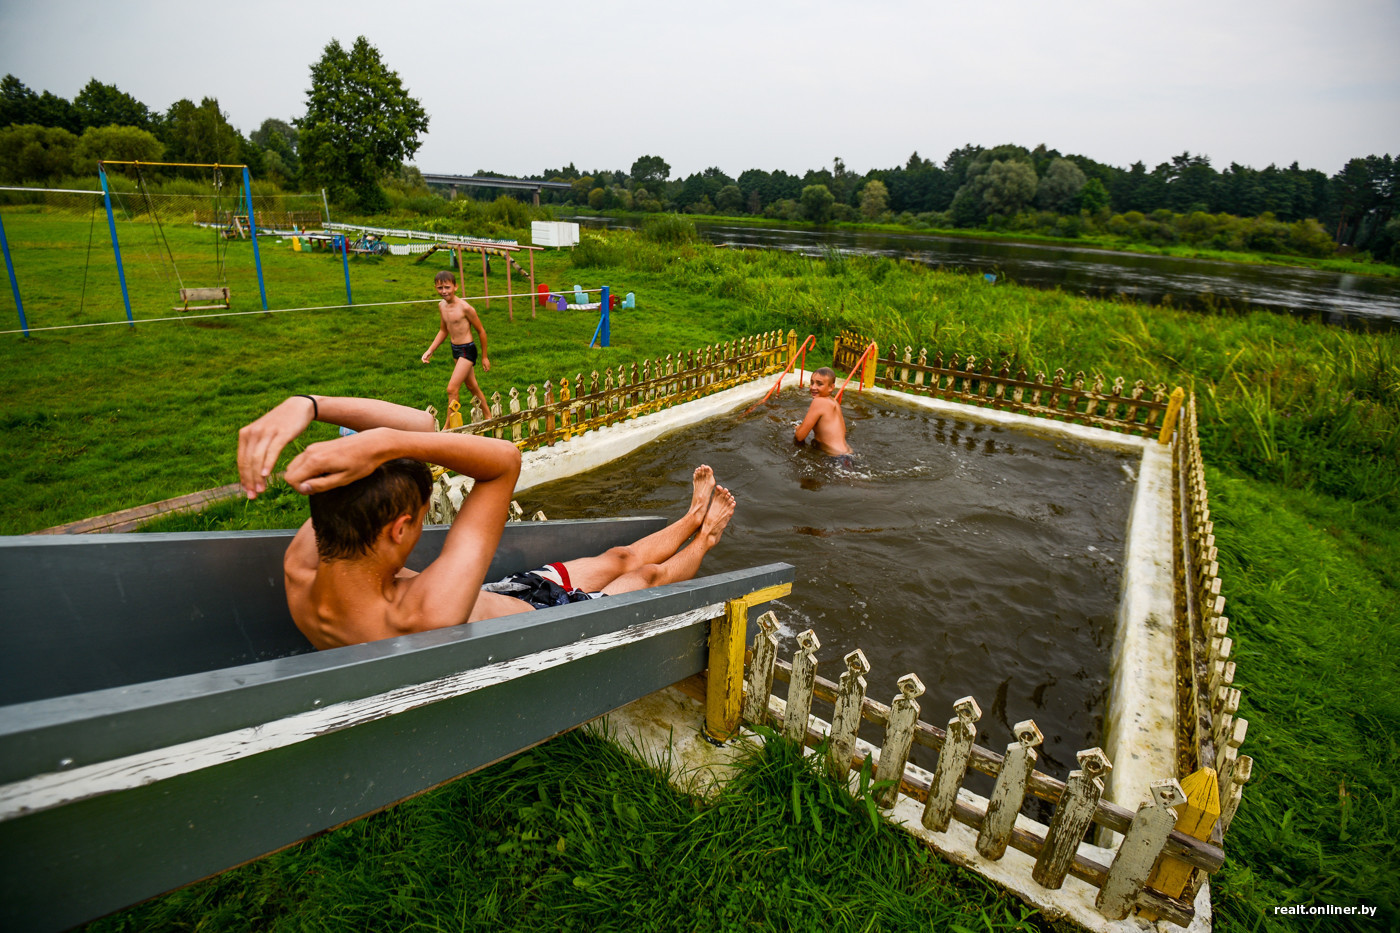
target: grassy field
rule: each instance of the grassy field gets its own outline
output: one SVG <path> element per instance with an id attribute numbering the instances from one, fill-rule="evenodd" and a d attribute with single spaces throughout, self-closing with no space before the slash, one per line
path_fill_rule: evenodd
<path id="1" fill-rule="evenodd" d="M 890 344 L 1011 358 L 1031 369 L 1082 371 L 1186 385 L 1197 394 L 1226 594 L 1255 774 L 1226 844 L 1230 859 L 1215 880 L 1215 907 L 1220 930 L 1357 930 L 1344 919 L 1273 917 L 1275 905 L 1375 905 L 1382 915 L 1364 928 L 1389 929 L 1400 923 L 1400 850 L 1392 816 L 1400 779 L 1400 335 L 1354 333 L 1274 314 L 1204 315 L 1003 286 L 887 260 L 743 252 L 615 234 L 540 260 L 543 281 L 636 291 L 639 310 L 614 315 L 612 349 L 586 350 L 596 317 L 567 311 L 509 323 L 499 303 L 486 313 L 494 368 L 483 380 L 488 393 L 780 327 L 818 334 L 819 349 L 843 326 Z M 552 744 L 344 830 L 99 923 L 97 929 L 887 929 L 1052 927 L 971 877 L 862 822 L 863 815 L 781 757 L 754 765 L 732 798 L 710 809 L 678 797 L 604 746 L 573 739 Z M 0 340 L 4 530 L 12 534 L 231 481 L 235 429 L 290 392 L 366 393 L 416 405 L 440 404 L 447 367 L 416 362 L 437 327 L 429 304 L 50 332 Z M 338 262 L 269 245 L 264 254 L 274 306 L 294 307 L 343 288 Z M 393 258 L 354 267 L 356 300 L 415 300 L 428 291 L 429 269 Z M 292 525 L 305 513 L 300 497 L 286 493 L 167 523 L 164 528 Z M 153 316 L 169 303 L 163 297 L 142 307 Z"/>

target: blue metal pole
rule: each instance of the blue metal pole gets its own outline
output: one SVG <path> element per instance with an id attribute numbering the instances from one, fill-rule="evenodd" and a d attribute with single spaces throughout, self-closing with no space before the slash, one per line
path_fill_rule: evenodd
<path id="1" fill-rule="evenodd" d="M 602 318 L 601 322 L 602 330 L 602 338 L 601 347 L 610 347 L 610 287 L 605 285 L 602 289 Z"/>
<path id="2" fill-rule="evenodd" d="M 268 311 L 268 305 L 262 269 L 261 267 L 254 208 L 251 196 L 251 180 L 248 168 L 244 166 L 242 171 L 245 196 L 247 203 L 249 222 L 249 227 L 251 236 L 262 306 L 264 311 Z"/>
<path id="3" fill-rule="evenodd" d="M 21 298 L 4 228 L 3 219 L 0 217 L 0 251 L 3 251 L 4 259 L 18 313 L 20 324 L 25 337 L 29 336 L 26 319 L 24 313 Z"/>
<path id="4" fill-rule="evenodd" d="M 343 232 L 340 235 L 342 250 L 342 258 L 347 298 L 347 304 L 354 304 L 351 289 L 351 283 L 348 268 L 348 239 Z"/>
<path id="5" fill-rule="evenodd" d="M 109 230 L 127 317 L 130 325 L 134 328 L 134 323 L 128 289 L 126 284 L 113 212 L 109 187 L 105 170 L 99 161 L 99 180 L 102 187 L 106 212 L 109 225 Z"/>

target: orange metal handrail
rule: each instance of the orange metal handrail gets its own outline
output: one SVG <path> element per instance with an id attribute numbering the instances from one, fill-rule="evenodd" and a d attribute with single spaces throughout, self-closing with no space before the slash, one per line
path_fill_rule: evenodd
<path id="1" fill-rule="evenodd" d="M 854 376 L 861 371 L 868 357 L 873 358 L 878 358 L 878 344 L 872 341 L 862 353 L 838 391 L 835 396 L 836 400 L 840 402 L 844 390 Z M 858 385 L 858 390 L 863 391 L 863 379 Z"/>
<path id="2" fill-rule="evenodd" d="M 815 334 L 809 334 L 791 358 L 788 365 L 780 375 L 775 384 L 761 400 L 746 410 L 745 415 L 769 400 L 781 387 L 782 382 L 786 375 L 791 372 L 800 355 L 802 362 L 802 369 L 799 376 L 799 387 L 803 384 L 805 369 L 806 354 L 807 350 L 815 346 Z"/>

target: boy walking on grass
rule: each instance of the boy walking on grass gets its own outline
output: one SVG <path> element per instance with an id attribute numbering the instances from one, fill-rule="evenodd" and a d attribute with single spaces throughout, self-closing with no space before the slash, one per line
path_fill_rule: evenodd
<path id="1" fill-rule="evenodd" d="M 473 329 L 479 337 L 480 361 L 483 369 L 489 373 L 491 367 L 487 354 L 487 335 L 479 316 L 472 306 L 456 294 L 457 282 L 453 272 L 444 270 L 435 275 L 435 289 L 442 299 L 439 303 L 440 328 L 427 351 L 420 357 L 424 364 L 429 363 L 434 353 L 444 340 L 450 338 L 454 367 L 447 386 L 448 406 L 447 428 L 458 427 L 464 422 L 460 411 L 459 390 L 464 382 L 480 406 L 484 420 L 491 417 L 489 404 L 475 377 L 474 366 L 478 358 L 478 344 L 473 341 Z"/>

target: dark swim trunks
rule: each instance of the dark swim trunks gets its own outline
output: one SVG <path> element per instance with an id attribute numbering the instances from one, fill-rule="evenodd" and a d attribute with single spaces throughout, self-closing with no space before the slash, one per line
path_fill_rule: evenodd
<path id="1" fill-rule="evenodd" d="M 845 454 L 831 455 L 830 458 L 837 467 L 849 471 L 855 471 L 854 455 L 850 453 Z"/>
<path id="2" fill-rule="evenodd" d="M 562 563 L 552 563 L 534 571 L 518 573 L 497 582 L 484 585 L 481 590 L 510 596 L 529 603 L 534 609 L 542 609 L 584 601 L 604 595 L 600 593 L 592 594 L 573 588 L 567 571 Z"/>
<path id="3" fill-rule="evenodd" d="M 465 358 L 471 363 L 476 364 L 478 357 L 478 350 L 475 342 L 469 342 L 465 344 L 451 344 L 452 354 L 453 360 L 458 359 Z"/>

